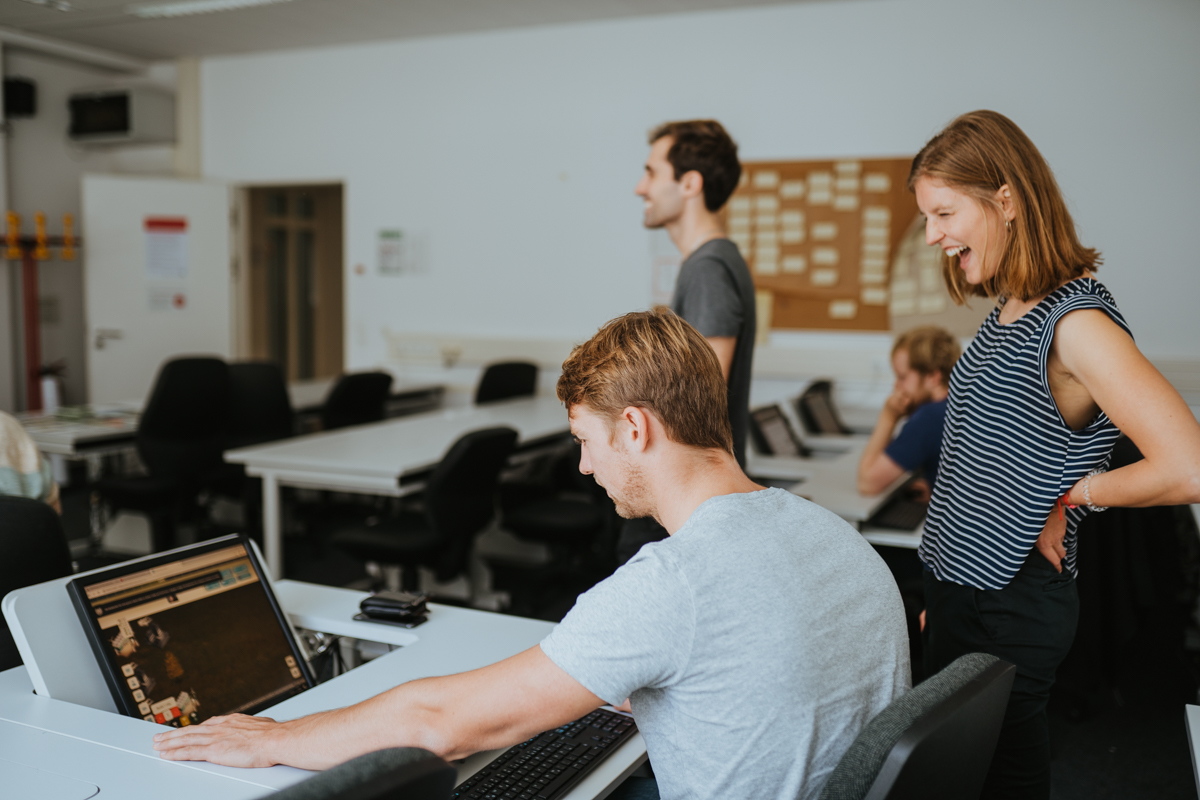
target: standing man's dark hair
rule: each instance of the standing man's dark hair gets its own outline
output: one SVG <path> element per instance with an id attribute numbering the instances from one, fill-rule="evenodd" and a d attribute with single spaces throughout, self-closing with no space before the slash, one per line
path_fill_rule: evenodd
<path id="1" fill-rule="evenodd" d="M 703 193 L 705 206 L 709 212 L 718 212 L 736 188 L 740 179 L 741 166 L 738 160 L 737 146 L 721 124 L 714 120 L 693 120 L 663 123 L 651 132 L 648 143 L 652 145 L 666 137 L 671 137 L 672 143 L 666 154 L 666 159 L 673 167 L 675 180 L 679 181 L 686 172 L 697 171 L 703 179 Z"/>
<path id="2" fill-rule="evenodd" d="M 741 175 L 736 144 L 719 122 L 711 120 L 665 122 L 652 130 L 648 138 L 651 150 L 635 193 L 644 200 L 644 226 L 665 229 L 683 257 L 670 307 L 702 335 L 715 352 L 727 385 L 728 410 L 733 438 L 733 451 L 738 463 L 745 466 L 745 445 L 749 422 L 750 372 L 756 328 L 755 288 L 749 270 L 735 244 L 727 238 L 720 211 L 737 186 Z M 618 539 L 618 561 L 625 562 L 646 542 L 665 538 L 666 532 L 652 520 L 629 520 Z"/>

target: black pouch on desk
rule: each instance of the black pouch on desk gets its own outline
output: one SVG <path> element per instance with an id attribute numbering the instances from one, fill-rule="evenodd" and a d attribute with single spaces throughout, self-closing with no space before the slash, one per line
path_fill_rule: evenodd
<path id="1" fill-rule="evenodd" d="M 383 591 L 367 597 L 360 604 L 360 610 L 368 619 L 392 622 L 409 623 L 419 623 L 424 621 L 428 613 L 426 606 L 427 595 L 402 592 Z"/>

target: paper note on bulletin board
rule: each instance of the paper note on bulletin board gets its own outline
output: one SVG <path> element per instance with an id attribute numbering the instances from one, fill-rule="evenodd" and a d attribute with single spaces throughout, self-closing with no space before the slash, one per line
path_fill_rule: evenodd
<path id="1" fill-rule="evenodd" d="M 753 162 L 744 163 L 742 180 L 724 210 L 727 230 L 750 266 L 757 291 L 771 293 L 771 327 L 790 329 L 889 330 L 890 265 L 893 253 L 917 211 L 915 200 L 905 185 L 912 158 Z"/>

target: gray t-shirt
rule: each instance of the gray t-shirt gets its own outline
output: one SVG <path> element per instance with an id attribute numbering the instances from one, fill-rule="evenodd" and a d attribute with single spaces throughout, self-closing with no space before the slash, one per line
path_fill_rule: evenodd
<path id="1" fill-rule="evenodd" d="M 648 544 L 616 573 L 578 598 L 575 606 L 540 646 L 548 657 L 590 691 L 614 705 L 630 697 L 635 718 L 644 737 L 663 800 L 682 798 L 804 798 L 817 796 L 834 766 L 867 722 L 910 685 L 908 639 L 901 598 L 889 569 L 857 531 L 831 512 L 779 488 L 714 497 L 701 504 L 679 531 L 663 541 Z"/>
<path id="2" fill-rule="evenodd" d="M 714 239 L 703 244 L 690 254 L 681 265 L 671 305 L 673 311 L 694 327 L 705 337 L 736 337 L 737 341 L 728 381 L 728 402 L 734 442 L 734 453 L 739 463 L 745 467 L 745 445 L 749 421 L 749 400 L 753 349 L 756 332 L 756 310 L 754 285 L 748 268 L 734 243 L 727 239 Z"/>

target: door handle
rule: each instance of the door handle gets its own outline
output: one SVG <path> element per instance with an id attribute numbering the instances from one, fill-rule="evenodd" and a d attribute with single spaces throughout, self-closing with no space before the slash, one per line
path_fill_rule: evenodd
<path id="1" fill-rule="evenodd" d="M 110 339 L 115 340 L 121 340 L 123 337 L 123 331 L 120 329 L 106 328 L 97 328 L 95 338 L 95 348 L 99 350 L 105 348 L 106 341 Z"/>

